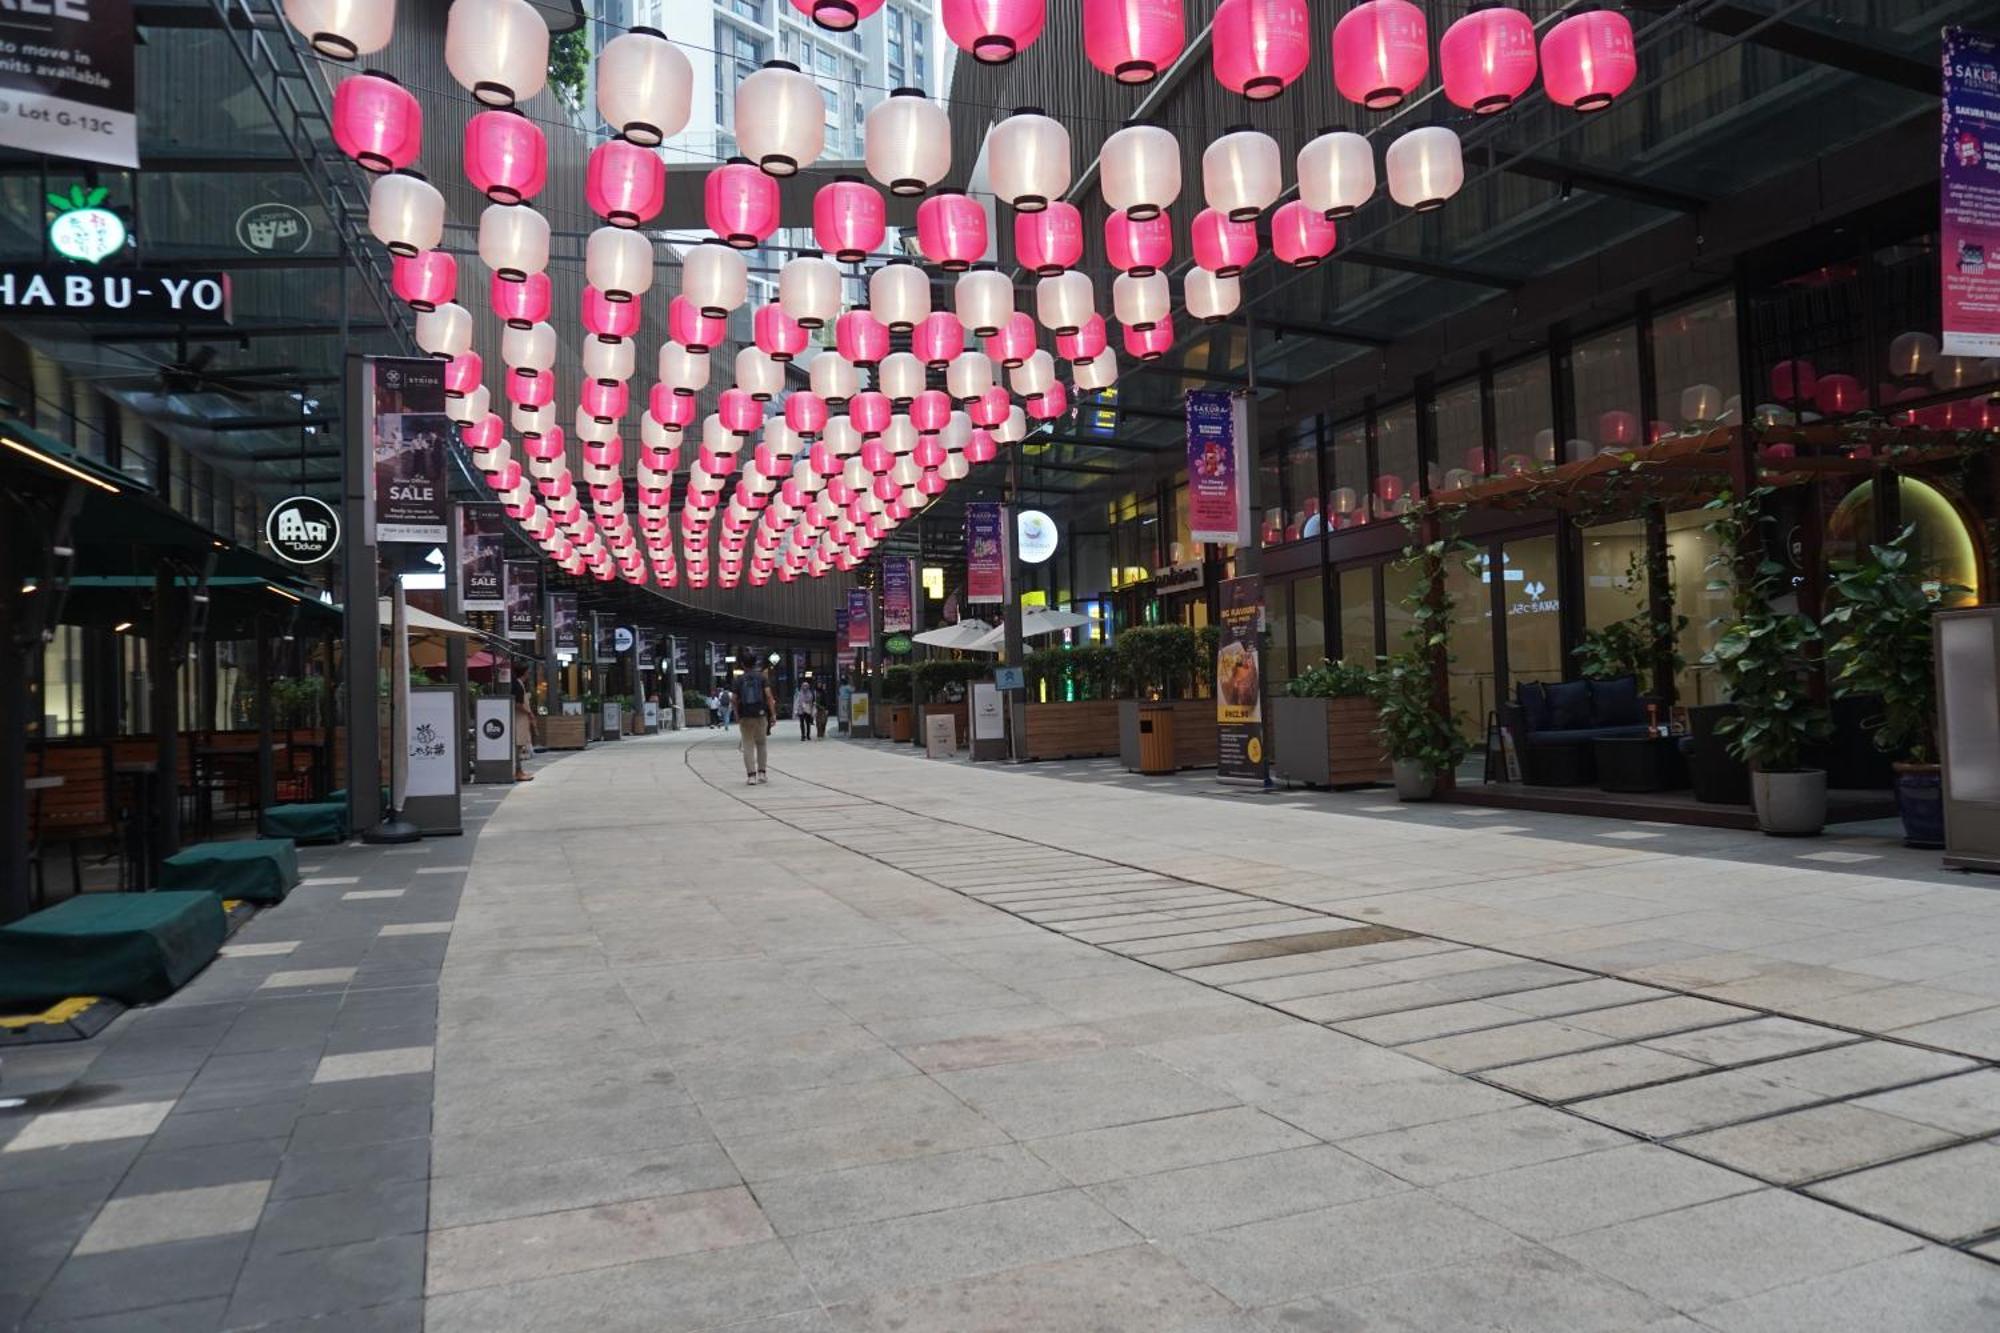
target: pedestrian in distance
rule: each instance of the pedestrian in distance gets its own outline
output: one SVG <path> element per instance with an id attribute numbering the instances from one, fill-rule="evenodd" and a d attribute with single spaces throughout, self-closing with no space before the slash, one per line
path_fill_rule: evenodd
<path id="1" fill-rule="evenodd" d="M 768 678 L 760 665 L 754 662 L 735 680 L 731 700 L 736 712 L 748 786 L 766 783 L 767 753 L 769 728 L 777 713 L 776 700 Z"/>
<path id="2" fill-rule="evenodd" d="M 514 777 L 517 782 L 533 781 L 533 776 L 526 771 L 526 765 L 533 752 L 533 738 L 534 716 L 523 681 L 517 678 L 512 681 L 514 738 L 516 753 L 516 771 Z"/>
<path id="3" fill-rule="evenodd" d="M 793 713 L 799 724 L 802 741 L 812 739 L 816 695 L 813 685 L 809 682 L 802 682 L 795 692 Z"/>

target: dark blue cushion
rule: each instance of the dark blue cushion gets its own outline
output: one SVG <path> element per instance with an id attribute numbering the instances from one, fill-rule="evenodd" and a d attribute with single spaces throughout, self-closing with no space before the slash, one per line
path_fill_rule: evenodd
<path id="1" fill-rule="evenodd" d="M 1561 729 L 1535 733 L 1529 738 L 1535 744 L 1572 744 L 1587 743 L 1600 739 L 1616 739 L 1644 737 L 1650 733 L 1644 723 L 1636 726 L 1614 727 L 1591 727 L 1571 729 Z"/>
<path id="2" fill-rule="evenodd" d="M 1630 675 L 1617 678 L 1590 682 L 1592 724 L 1596 726 L 1612 726 L 1643 725 L 1646 719 L 1644 706 L 1639 696 L 1637 680 Z"/>
<path id="3" fill-rule="evenodd" d="M 1590 682 L 1574 681 L 1549 685 L 1546 690 L 1550 717 L 1549 728 L 1556 730 L 1586 729 L 1592 726 Z"/>
<path id="4" fill-rule="evenodd" d="M 1517 695 L 1525 720 L 1527 729 L 1531 732 L 1538 732 L 1546 729 L 1552 724 L 1545 686 L 1541 682 L 1525 681 L 1517 685 Z"/>

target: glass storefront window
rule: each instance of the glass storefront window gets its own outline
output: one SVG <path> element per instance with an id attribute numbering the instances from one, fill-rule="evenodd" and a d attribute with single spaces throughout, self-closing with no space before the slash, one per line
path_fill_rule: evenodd
<path id="1" fill-rule="evenodd" d="M 1383 566 L 1383 591 L 1382 612 L 1387 652 L 1391 655 L 1403 653 L 1409 646 L 1405 638 L 1415 621 L 1406 604 L 1421 584 L 1417 565 L 1398 559 Z"/>
<path id="2" fill-rule="evenodd" d="M 1419 469 L 1419 452 L 1414 403 L 1407 402 L 1379 414 L 1377 422 L 1376 453 L 1377 464 L 1371 511 L 1377 519 L 1394 517 L 1407 512 L 1416 500 Z"/>
<path id="3" fill-rule="evenodd" d="M 1351 663 L 1371 664 L 1377 656 L 1376 627 L 1375 576 L 1373 566 L 1364 566 L 1341 570 L 1336 577 L 1339 598 L 1340 654 L 1342 660 Z"/>
<path id="4" fill-rule="evenodd" d="M 1974 590 L 1953 600 L 1958 604 L 1975 603 L 1980 583 L 1979 547 L 1965 516 L 1943 490 L 1916 478 L 1903 475 L 1896 484 L 1900 523 L 1914 528 L 1911 546 L 1914 560 L 1925 578 Z M 1875 537 L 1875 483 L 1867 480 L 1849 491 L 1828 517 L 1824 554 L 1830 569 L 1863 557 Z"/>
<path id="5" fill-rule="evenodd" d="M 1269 632 L 1269 655 L 1264 668 L 1266 685 L 1274 687 L 1291 678 L 1290 654 L 1292 638 L 1290 614 L 1292 584 L 1287 583 L 1266 583 L 1264 587 L 1266 624 Z"/>
<path id="6" fill-rule="evenodd" d="M 1295 655 L 1299 670 L 1304 671 L 1326 659 L 1328 652 L 1323 600 L 1324 581 L 1316 575 L 1292 583 L 1292 593 Z"/>
<path id="7" fill-rule="evenodd" d="M 1726 295 L 1664 311 L 1652 320 L 1652 341 L 1657 398 L 1650 416 L 1679 430 L 1701 429 L 1714 424 L 1735 424 L 1741 420 L 1735 299 Z"/>
<path id="8" fill-rule="evenodd" d="M 1458 716 L 1462 733 L 1472 740 L 1484 735 L 1485 718 L 1492 707 L 1495 675 L 1489 571 L 1490 557 L 1481 555 L 1475 568 L 1456 558 L 1446 564 L 1446 592 L 1453 602 L 1450 639 L 1449 695 L 1453 712 Z"/>
<path id="9" fill-rule="evenodd" d="M 1645 520 L 1636 519 L 1590 526 L 1583 532 L 1584 588 L 1584 617 L 1586 629 L 1598 629 L 1646 613 L 1648 602 L 1645 563 Z"/>
<path id="10" fill-rule="evenodd" d="M 1333 433 L 1329 450 L 1328 498 L 1325 510 L 1334 529 L 1356 526 L 1367 521 L 1369 486 L 1365 421 L 1357 420 L 1340 427 Z"/>
<path id="11" fill-rule="evenodd" d="M 1746 308 L 1754 383 L 1743 388 L 1746 401 L 1753 399 L 1759 416 L 1815 411 L 1828 416 L 1848 414 L 1866 406 L 1870 394 L 1866 337 L 1870 319 L 1860 257 L 1835 260 L 1793 275 L 1757 293 Z"/>
<path id="12" fill-rule="evenodd" d="M 1254 480 L 1260 544 L 1265 547 L 1285 542 L 1286 514 L 1282 475 L 1282 453 L 1278 447 L 1259 450 L 1257 457 L 1257 473 Z"/>
<path id="13" fill-rule="evenodd" d="M 1496 371 L 1493 383 L 1495 423 L 1494 448 L 1500 473 L 1517 473 L 1552 464 L 1557 458 L 1552 420 L 1552 400 L 1547 357 L 1539 356 Z"/>
<path id="14" fill-rule="evenodd" d="M 1571 358 L 1576 437 L 1566 443 L 1564 462 L 1587 458 L 1603 450 L 1628 450 L 1642 447 L 1649 439 L 1641 415 L 1637 330 L 1629 325 L 1575 344 Z"/>
<path id="15" fill-rule="evenodd" d="M 1184 477 L 1174 487 L 1174 525 L 1169 553 L 1169 561 L 1176 564 L 1200 559 L 1200 550 L 1192 539 L 1191 528 L 1189 490 Z"/>
<path id="16" fill-rule="evenodd" d="M 1506 642 L 1510 682 L 1563 680 L 1568 674 L 1561 647 L 1560 600 L 1557 570 L 1557 539 L 1554 534 L 1509 540 L 1502 548 Z"/>
<path id="17" fill-rule="evenodd" d="M 1701 665 L 1701 659 L 1719 640 L 1732 606 L 1728 590 L 1710 590 L 1709 562 L 1722 548 L 1707 526 L 1713 516 L 1699 509 L 1673 512 L 1666 516 L 1669 569 L 1676 615 L 1687 619 L 1677 648 L 1685 663 L 1675 678 L 1677 703 L 1688 706 L 1725 701 L 1711 670 Z"/>
<path id="18" fill-rule="evenodd" d="M 43 647 L 39 708 L 42 736 L 52 739 L 84 735 L 85 719 L 83 668 L 83 631 L 75 625 L 57 625 Z"/>
<path id="19" fill-rule="evenodd" d="M 1287 444 L 1283 458 L 1283 479 L 1287 513 L 1284 540 L 1290 541 L 1319 535 L 1321 529 L 1317 434 L 1315 420 L 1309 419 L 1302 423 L 1295 437 Z"/>
<path id="20" fill-rule="evenodd" d="M 1438 460 L 1433 464 L 1432 486 L 1435 491 L 1456 489 L 1490 473 L 1489 455 L 1484 442 L 1479 380 L 1473 379 L 1441 391 L 1434 400 L 1435 434 Z"/>

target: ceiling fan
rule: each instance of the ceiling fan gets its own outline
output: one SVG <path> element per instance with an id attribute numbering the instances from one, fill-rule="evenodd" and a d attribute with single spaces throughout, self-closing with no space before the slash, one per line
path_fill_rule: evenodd
<path id="1" fill-rule="evenodd" d="M 160 360 L 126 347 L 111 349 L 145 363 L 151 371 L 96 377 L 96 382 L 111 388 L 126 388 L 168 396 L 215 394 L 242 404 L 256 395 L 293 388 L 301 381 L 302 372 L 296 365 L 282 365 L 215 368 L 217 348 L 207 343 L 190 348 L 185 340 L 180 340 L 173 360 Z"/>

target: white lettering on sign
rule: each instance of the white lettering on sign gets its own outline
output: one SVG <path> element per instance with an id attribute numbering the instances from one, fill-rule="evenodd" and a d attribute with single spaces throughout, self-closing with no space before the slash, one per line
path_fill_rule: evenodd
<path id="1" fill-rule="evenodd" d="M 17 13 L 36 16 L 51 16 L 77 22 L 89 22 L 88 6 L 80 0 L 0 0 L 0 13 Z"/>

